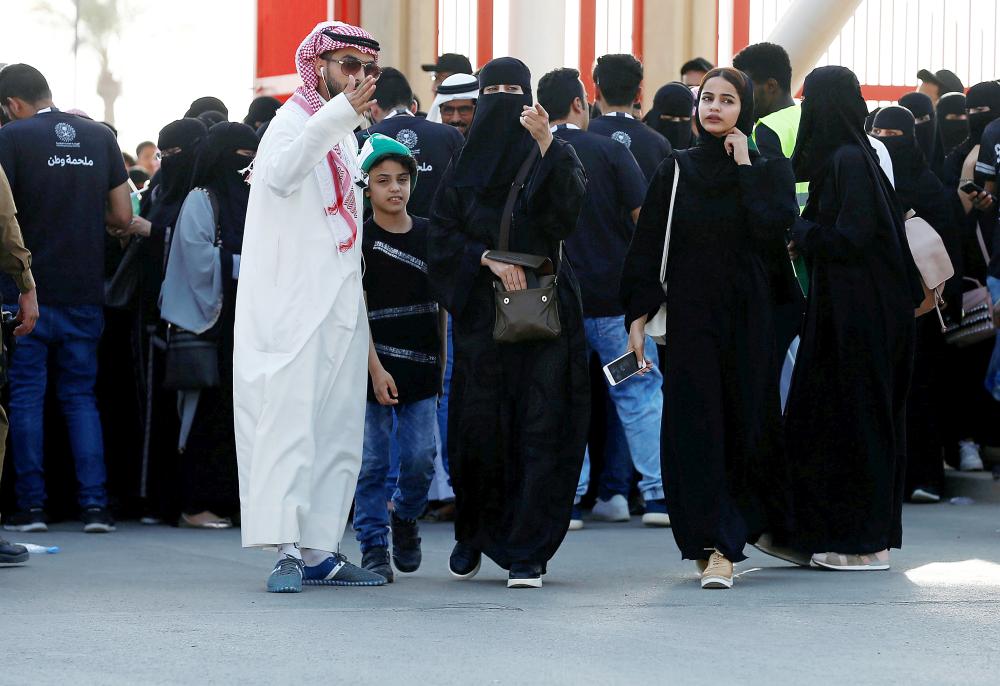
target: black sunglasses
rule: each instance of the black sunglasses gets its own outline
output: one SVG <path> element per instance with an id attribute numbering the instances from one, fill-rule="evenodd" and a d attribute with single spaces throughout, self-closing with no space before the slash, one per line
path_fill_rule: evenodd
<path id="1" fill-rule="evenodd" d="M 341 59 L 330 57 L 320 57 L 326 62 L 335 62 L 339 64 L 344 74 L 348 76 L 357 75 L 363 68 L 365 77 L 379 78 L 381 70 L 375 61 L 363 62 L 353 57 L 348 57 Z"/>

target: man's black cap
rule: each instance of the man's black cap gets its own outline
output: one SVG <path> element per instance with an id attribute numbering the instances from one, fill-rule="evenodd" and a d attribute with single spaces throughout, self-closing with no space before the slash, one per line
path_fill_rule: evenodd
<path id="1" fill-rule="evenodd" d="M 933 73 L 926 69 L 922 69 L 917 73 L 917 78 L 922 81 L 932 83 L 938 86 L 940 90 L 940 96 L 951 92 L 964 93 L 965 89 L 960 79 L 951 71 L 944 69 L 939 70 Z"/>
<path id="2" fill-rule="evenodd" d="M 446 53 L 438 56 L 436 64 L 426 64 L 422 65 L 422 70 L 428 72 L 443 72 L 453 74 L 472 74 L 472 66 L 469 58 L 463 55 L 454 53 Z"/>

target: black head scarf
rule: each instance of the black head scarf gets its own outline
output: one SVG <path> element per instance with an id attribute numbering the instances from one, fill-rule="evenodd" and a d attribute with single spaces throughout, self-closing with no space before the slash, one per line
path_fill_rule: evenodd
<path id="1" fill-rule="evenodd" d="M 187 117 L 197 117 L 203 113 L 209 111 L 215 111 L 223 114 L 223 120 L 228 119 L 228 109 L 220 99 L 212 96 L 204 96 L 193 101 L 184 116 Z"/>
<path id="2" fill-rule="evenodd" d="M 903 136 L 886 136 L 878 138 L 886 147 L 892 161 L 896 193 L 906 209 L 913 206 L 912 194 L 919 178 L 928 165 L 927 161 L 919 145 L 919 139 L 917 134 L 914 114 L 907 108 L 900 106 L 889 106 L 881 109 L 875 118 L 875 129 L 894 129 L 903 131 Z"/>
<path id="3" fill-rule="evenodd" d="M 686 149 L 693 144 L 693 135 L 690 119 L 694 110 L 695 100 L 690 88 L 679 82 L 672 82 L 661 87 L 655 94 L 652 107 L 644 118 L 645 123 L 668 139 L 674 149 Z M 663 116 L 682 117 L 689 117 L 684 121 L 671 121 L 662 119 Z"/>
<path id="4" fill-rule="evenodd" d="M 914 117 L 915 125 L 915 134 L 916 140 L 925 157 L 928 161 L 933 158 L 935 146 L 936 115 L 933 103 L 929 97 L 923 93 L 913 92 L 900 97 L 898 105 L 910 111 Z"/>
<path id="5" fill-rule="evenodd" d="M 277 99 L 271 96 L 257 96 L 251 103 L 249 107 L 248 114 L 242 122 L 256 129 L 259 121 L 261 126 L 269 121 L 274 117 L 277 111 L 281 106 L 281 102 Z"/>
<path id="6" fill-rule="evenodd" d="M 197 115 L 197 118 L 203 122 L 209 129 L 216 124 L 227 121 L 226 117 L 221 112 L 213 110 L 209 110 Z"/>
<path id="7" fill-rule="evenodd" d="M 252 159 L 236 153 L 239 149 L 257 150 L 259 142 L 253 128 L 241 123 L 224 122 L 214 125 L 208 132 L 207 139 L 195 166 L 193 186 L 205 188 L 211 192 L 218 204 L 223 248 L 234 254 L 241 253 L 245 220 L 250 189 L 241 170 L 250 166 Z"/>
<path id="8" fill-rule="evenodd" d="M 1000 81 L 989 81 L 974 85 L 969 90 L 966 97 L 966 109 L 968 113 L 969 139 L 973 146 L 980 144 L 982 135 L 987 125 L 995 119 L 1000 118 Z M 980 112 L 970 112 L 975 108 L 988 106 L 989 110 Z"/>
<path id="9" fill-rule="evenodd" d="M 708 194 L 724 193 L 738 182 L 738 166 L 725 149 L 725 137 L 715 137 L 705 129 L 701 121 L 699 112 L 696 116 L 696 123 L 699 133 L 697 144 L 688 150 L 686 155 L 679 157 L 678 162 L 682 165 L 681 173 L 686 182 L 696 185 L 699 189 Z M 708 81 L 716 77 L 723 78 L 734 86 L 739 96 L 741 109 L 735 126 L 750 139 L 755 119 L 752 81 L 747 75 L 732 68 L 726 68 L 719 70 L 712 70 L 706 76 L 698 92 L 698 102 L 700 102 L 701 94 Z M 720 75 L 720 71 L 734 76 L 743 82 L 741 86 Z M 756 158 L 758 154 L 754 146 L 749 142 L 751 159 Z"/>
<path id="10" fill-rule="evenodd" d="M 195 118 L 185 118 L 173 122 L 164 127 L 159 134 L 157 145 L 161 151 L 179 147 L 181 151 L 162 158 L 161 165 L 156 178 L 157 189 L 147 217 L 151 223 L 165 227 L 174 225 L 183 202 L 192 184 L 195 163 L 208 132 L 203 122 Z"/>
<path id="11" fill-rule="evenodd" d="M 823 177 L 829 167 L 834 151 L 842 145 L 857 144 L 877 166 L 877 155 L 865 136 L 864 125 L 868 112 L 857 78 L 851 70 L 838 66 L 828 66 L 814 69 L 806 78 L 803 90 L 802 114 L 792 161 L 797 181 L 812 181 Z"/>
<path id="12" fill-rule="evenodd" d="M 966 115 L 966 96 L 961 93 L 948 93 L 941 97 L 937 103 L 936 112 L 937 125 L 943 150 L 946 155 L 965 140 L 969 134 L 969 125 L 967 119 L 948 119 L 946 115 Z"/>
<path id="13" fill-rule="evenodd" d="M 530 70 L 520 60 L 510 57 L 503 57 L 489 61 L 479 73 L 479 95 L 475 115 L 464 146 L 457 162 L 452 183 L 456 187 L 471 187 L 486 195 L 494 196 L 509 189 L 518 170 L 534 143 L 529 132 L 519 123 L 523 106 L 533 104 Z M 504 84 L 521 86 L 524 94 L 499 93 L 483 94 L 485 87 Z"/>
<path id="14" fill-rule="evenodd" d="M 868 173 L 874 187 L 874 209 L 878 222 L 889 229 L 888 235 L 893 236 L 901 258 L 901 274 L 906 280 L 915 306 L 923 297 L 921 282 L 906 240 L 902 209 L 892 186 L 879 165 L 877 156 L 864 131 L 867 109 L 857 77 L 851 70 L 841 66 L 826 66 L 815 69 L 806 77 L 803 88 L 802 114 L 792 162 L 798 181 L 810 181 L 810 195 L 802 216 L 809 218 L 816 217 L 818 192 L 831 168 L 835 151 L 844 146 L 855 146 L 862 151 Z"/>

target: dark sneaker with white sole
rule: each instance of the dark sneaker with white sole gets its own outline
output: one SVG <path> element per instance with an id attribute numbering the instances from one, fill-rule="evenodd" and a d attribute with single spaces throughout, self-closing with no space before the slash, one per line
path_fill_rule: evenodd
<path id="1" fill-rule="evenodd" d="M 10 543 L 0 537 L 0 566 L 7 566 L 23 564 L 29 559 L 29 554 L 27 550 L 24 546 Z"/>
<path id="2" fill-rule="evenodd" d="M 453 549 L 449 561 L 449 570 L 453 577 L 461 579 L 469 579 L 475 576 L 480 571 L 482 554 L 466 543 L 458 542 Z"/>
<path id="3" fill-rule="evenodd" d="M 642 517 L 642 521 L 643 525 L 651 527 L 671 527 L 671 522 L 667 508 L 665 499 L 651 499 L 645 501 L 645 511 Z"/>
<path id="4" fill-rule="evenodd" d="M 363 552 L 362 559 L 362 568 L 368 571 L 384 576 L 388 584 L 394 582 L 394 574 L 390 562 L 390 558 L 388 548 L 384 546 L 376 546 Z"/>
<path id="5" fill-rule="evenodd" d="M 302 589 L 304 564 L 302 560 L 290 555 L 286 555 L 278 561 L 268 578 L 266 588 L 269 593 L 300 593 Z"/>
<path id="6" fill-rule="evenodd" d="M 392 559 L 397 570 L 404 573 L 411 573 L 417 571 L 422 561 L 421 540 L 417 521 L 399 518 L 394 511 L 391 516 L 392 546 Z"/>
<path id="7" fill-rule="evenodd" d="M 15 531 L 25 533 L 31 533 L 44 532 L 48 531 L 47 522 L 47 516 L 43 508 L 39 507 L 35 507 L 25 511 L 20 511 L 6 518 L 3 529 L 10 531 Z"/>
<path id="8" fill-rule="evenodd" d="M 509 576 L 507 584 L 507 588 L 542 588 L 542 565 L 531 563 L 513 563 L 509 571 Z"/>
<path id="9" fill-rule="evenodd" d="M 114 521 L 106 507 L 95 507 L 84 508 L 81 518 L 84 525 L 83 530 L 87 533 L 108 533 L 116 530 Z"/>
<path id="10" fill-rule="evenodd" d="M 350 563 L 343 554 L 335 553 L 316 566 L 304 566 L 303 584 L 310 585 L 342 586 L 349 587 L 368 587 L 385 585 L 388 581 L 385 576 L 375 572 Z"/>

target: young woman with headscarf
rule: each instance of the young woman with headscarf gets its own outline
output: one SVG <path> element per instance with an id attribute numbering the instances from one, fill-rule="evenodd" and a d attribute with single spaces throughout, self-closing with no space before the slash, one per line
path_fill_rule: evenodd
<path id="1" fill-rule="evenodd" d="M 517 59 L 506 57 L 491 61 L 480 71 L 478 108 L 465 145 L 444 176 L 432 212 L 428 253 L 430 279 L 439 301 L 453 317 L 454 364 L 449 403 L 448 451 L 456 502 L 455 546 L 449 562 L 454 576 L 467 579 L 478 571 L 482 553 L 509 572 L 509 587 L 541 587 L 541 576 L 566 534 L 587 439 L 589 420 L 589 376 L 579 288 L 569 260 L 560 254 L 561 243 L 575 228 L 586 185 L 585 171 L 571 146 L 552 137 L 544 108 L 533 108 L 530 70 Z M 499 281 L 508 290 L 524 289 L 526 276 L 522 269 L 487 258 L 487 252 L 498 247 L 502 214 L 516 174 L 530 153 L 536 157 L 514 207 L 509 250 L 548 257 L 554 266 L 561 261 L 557 287 L 561 334 L 553 340 L 507 343 L 494 341 L 494 284 Z"/>
<path id="2" fill-rule="evenodd" d="M 922 93 L 914 92 L 903 96 L 898 100 L 898 105 L 910 111 L 914 117 L 915 125 L 915 140 L 931 170 L 939 174 L 943 167 L 944 157 L 943 145 L 939 139 L 934 103 L 928 96 Z"/>
<path id="3" fill-rule="evenodd" d="M 904 496 L 914 502 L 939 502 L 944 476 L 943 467 L 944 429 L 941 418 L 947 404 L 944 368 L 946 346 L 937 316 L 927 315 L 917 320 L 914 366 L 910 392 L 907 403 L 907 460 Z M 931 225 L 941 236 L 954 262 L 962 246 L 952 209 L 953 193 L 947 190 L 931 171 L 919 146 L 914 114 L 902 106 L 890 106 L 882 109 L 875 118 L 873 134 L 881 140 L 888 150 L 893 164 L 896 194 L 904 212 L 912 211 Z M 960 277 L 950 279 L 945 288 L 946 309 L 961 309 L 962 286 Z"/>
<path id="4" fill-rule="evenodd" d="M 966 96 L 962 93 L 947 93 L 939 99 L 936 108 L 936 116 L 939 139 L 942 145 L 942 150 L 945 157 L 957 146 L 967 138 L 969 133 L 968 116 L 966 112 Z"/>
<path id="5" fill-rule="evenodd" d="M 219 387 L 179 392 L 178 405 L 181 409 L 181 434 L 178 446 L 181 456 L 182 526 L 218 529 L 233 526 L 227 515 L 237 511 L 238 501 L 232 380 L 233 326 L 237 285 L 249 191 L 244 176 L 256 153 L 258 140 L 253 129 L 242 123 L 223 122 L 212 127 L 196 163 L 192 188 L 183 203 L 171 241 L 160 302 L 162 318 L 174 327 L 196 334 L 205 334 L 218 342 Z"/>
<path id="6" fill-rule="evenodd" d="M 804 255 L 809 269 L 811 289 L 786 411 L 786 446 L 792 485 L 795 548 L 812 555 L 813 564 L 837 570 L 889 569 L 889 549 L 902 546 L 901 513 L 906 450 L 905 403 L 909 388 L 914 342 L 914 309 L 923 299 L 922 287 L 906 239 L 901 208 L 863 129 L 867 111 L 856 75 L 842 66 L 816 68 L 805 79 L 802 120 L 792 161 L 798 179 L 810 181 L 808 204 L 791 231 L 790 252 Z"/>
<path id="7" fill-rule="evenodd" d="M 694 135 L 690 124 L 695 103 L 694 96 L 689 87 L 679 82 L 671 82 L 660 88 L 655 94 L 652 107 L 642 121 L 667 138 L 674 150 L 686 149 L 692 146 Z"/>
<path id="8" fill-rule="evenodd" d="M 753 87 L 749 77 L 733 68 L 712 69 L 705 77 L 698 98 L 698 145 L 675 153 L 660 166 L 648 190 L 623 269 L 621 291 L 632 350 L 640 350 L 646 321 L 667 303 L 662 466 L 674 536 L 683 558 L 698 561 L 703 588 L 731 588 L 734 563 L 746 559 L 744 548 L 766 532 L 777 536 L 787 529 L 782 503 L 784 478 L 779 474 L 780 412 L 773 323 L 774 291 L 768 275 L 781 268 L 788 271 L 782 283 L 795 287 L 784 245 L 785 232 L 798 214 L 791 164 L 786 158 L 764 159 L 747 142 L 754 123 Z M 678 172 L 665 285 L 660 282 L 660 266 L 676 166 Z"/>
<path id="9" fill-rule="evenodd" d="M 179 427 L 176 414 L 176 394 L 163 389 L 163 354 L 154 343 L 156 338 L 162 340 L 163 328 L 158 302 L 164 274 L 165 252 L 185 199 L 191 187 L 195 163 L 208 132 L 203 123 L 196 118 L 185 118 L 170 123 L 160 131 L 157 145 L 161 156 L 161 165 L 151 189 L 143 196 L 141 214 L 149 223 L 149 231 L 142 239 L 136 320 L 136 358 L 139 362 L 144 401 L 142 409 L 143 423 L 143 465 L 140 477 L 140 495 L 147 499 L 145 514 L 155 520 L 177 517 L 173 476 Z"/>

